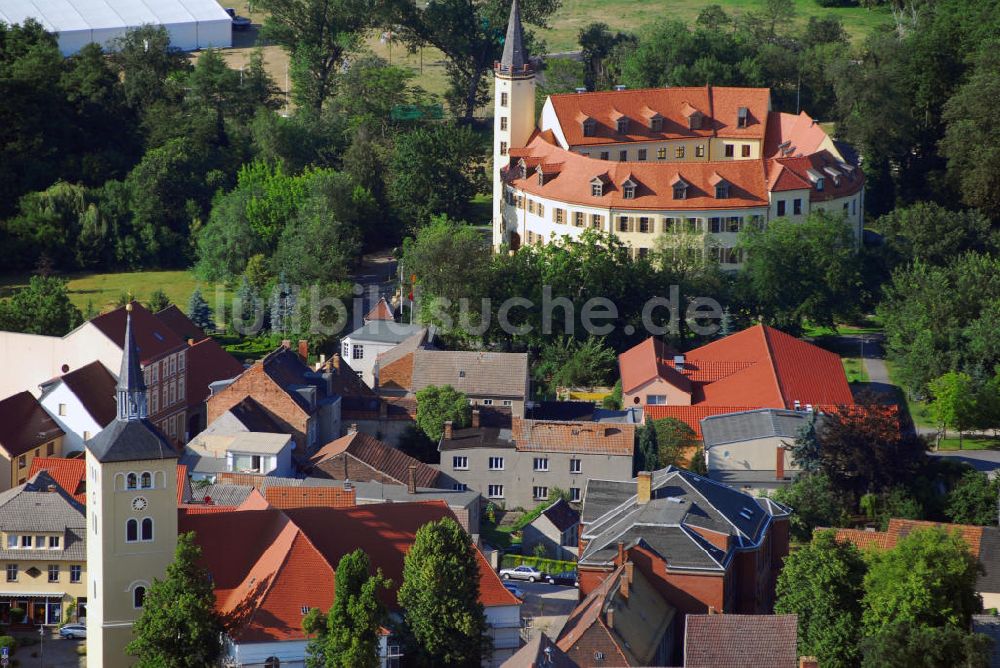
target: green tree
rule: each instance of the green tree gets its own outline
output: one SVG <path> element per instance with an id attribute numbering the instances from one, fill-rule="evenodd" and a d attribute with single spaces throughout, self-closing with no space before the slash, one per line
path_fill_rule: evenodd
<path id="1" fill-rule="evenodd" d="M 237 304 L 234 308 L 234 323 L 236 331 L 242 334 L 256 334 L 265 326 L 265 310 L 263 301 L 257 289 L 251 284 L 246 275 L 244 275 L 235 296 Z"/>
<path id="2" fill-rule="evenodd" d="M 864 638 L 859 646 L 863 657 L 861 668 L 986 668 L 990 667 L 991 639 L 983 634 L 974 634 L 953 626 L 934 626 L 913 624 L 908 622 L 896 622 L 877 635 Z"/>
<path id="3" fill-rule="evenodd" d="M 939 527 L 915 531 L 900 539 L 892 550 L 871 554 L 869 570 L 865 576 L 862 621 L 865 635 L 876 636 L 895 623 L 904 622 L 918 625 L 968 627 L 971 615 L 981 610 L 981 600 L 975 590 L 979 566 L 960 534 Z"/>
<path id="4" fill-rule="evenodd" d="M 798 541 L 807 541 L 811 539 L 814 529 L 821 527 L 842 526 L 852 510 L 847 500 L 835 489 L 827 476 L 821 472 L 801 473 L 790 485 L 777 489 L 773 495 L 775 500 L 794 509 L 790 522 L 791 533 Z"/>
<path id="5" fill-rule="evenodd" d="M 380 665 L 380 632 L 388 614 L 379 596 L 391 586 L 391 581 L 383 576 L 380 568 L 372 575 L 369 557 L 363 550 L 358 549 L 341 557 L 335 572 L 335 600 L 325 618 L 318 609 L 312 609 L 303 621 L 303 630 L 314 635 L 307 647 L 307 665 L 313 668 L 375 668 Z"/>
<path id="6" fill-rule="evenodd" d="M 133 625 L 133 638 L 125 650 L 137 659 L 136 665 L 149 668 L 174 667 L 198 668 L 214 664 L 221 654 L 222 622 L 215 609 L 215 599 L 211 575 L 198 564 L 202 551 L 195 541 L 195 534 L 190 532 L 178 536 L 174 560 L 168 565 L 164 579 L 155 579 L 145 596 L 142 612 Z"/>
<path id="7" fill-rule="evenodd" d="M 403 271 L 408 275 L 416 275 L 422 297 L 447 299 L 455 306 L 460 298 L 473 298 L 486 277 L 491 253 L 480 232 L 464 222 L 451 219 L 446 215 L 434 215 L 427 225 L 417 230 L 415 236 L 404 239 L 402 261 Z"/>
<path id="8" fill-rule="evenodd" d="M 166 29 L 161 26 L 146 25 L 129 31 L 117 40 L 111 52 L 111 59 L 123 81 L 125 98 L 130 105 L 139 108 L 146 108 L 165 97 L 170 74 L 186 71 L 189 67 L 186 55 L 180 50 L 170 46 L 170 37 Z"/>
<path id="9" fill-rule="evenodd" d="M 652 424 L 642 424 L 637 427 L 636 432 L 637 443 L 635 455 L 635 469 L 638 471 L 654 471 L 660 468 L 659 464 L 656 440 L 656 430 Z"/>
<path id="10" fill-rule="evenodd" d="M 770 221 L 765 229 L 749 225 L 741 235 L 741 244 L 747 256 L 742 275 L 761 315 L 768 323 L 793 331 L 800 331 L 806 319 L 815 324 L 833 327 L 840 320 L 856 314 L 862 282 L 855 236 L 842 218 L 821 212 L 811 214 L 804 222 L 792 222 L 786 219 Z"/>
<path id="11" fill-rule="evenodd" d="M 997 248 L 997 235 L 991 229 L 990 219 L 975 210 L 951 211 L 933 202 L 919 202 L 911 206 L 898 208 L 879 218 L 875 226 L 884 235 L 886 242 L 901 261 L 919 260 L 928 264 L 940 266 L 968 251 L 988 252 Z"/>
<path id="12" fill-rule="evenodd" d="M 212 311 L 207 302 L 202 295 L 200 288 L 196 287 L 191 296 L 188 303 L 188 317 L 195 325 L 204 330 L 209 329 L 214 329 L 215 324 L 212 318 Z"/>
<path id="13" fill-rule="evenodd" d="M 404 558 L 403 581 L 398 593 L 398 601 L 403 610 L 407 636 L 411 639 L 415 666 L 479 666 L 490 646 L 484 609 L 479 599 L 480 568 L 475 547 L 468 536 L 452 518 L 448 517 L 426 524 L 418 530 L 412 547 Z"/>
<path id="14" fill-rule="evenodd" d="M 674 418 L 663 418 L 651 422 L 656 433 L 657 455 L 658 462 L 661 467 L 670 465 L 677 466 L 682 466 L 687 459 L 687 454 L 694 451 L 698 445 L 698 439 L 692 428 L 682 421 Z"/>
<path id="15" fill-rule="evenodd" d="M 63 336 L 82 322 L 82 315 L 69 299 L 65 280 L 52 277 L 32 276 L 27 286 L 15 291 L 11 298 L 0 302 L 0 329 L 4 330 L 52 336 Z"/>
<path id="16" fill-rule="evenodd" d="M 444 214 L 454 220 L 469 220 L 470 202 L 475 195 L 486 191 L 486 175 L 483 164 L 486 149 L 480 138 L 468 127 L 438 125 L 433 127 L 417 129 L 397 137 L 389 165 L 390 176 L 389 197 L 401 218 L 409 227 L 416 228 L 429 222 L 434 214 Z"/>
<path id="17" fill-rule="evenodd" d="M 170 303 L 169 299 L 166 294 L 162 289 L 158 288 L 151 293 L 147 303 L 147 307 L 151 312 L 155 313 L 169 307 Z"/>
<path id="18" fill-rule="evenodd" d="M 976 418 L 975 411 L 976 388 L 971 377 L 967 373 L 951 371 L 930 382 L 928 388 L 934 397 L 930 407 L 936 423 L 940 426 L 946 438 L 948 427 L 953 427 L 959 433 L 959 447 L 962 447 L 963 432 L 972 426 Z"/>
<path id="19" fill-rule="evenodd" d="M 607 71 L 608 60 L 616 49 L 620 49 L 624 44 L 633 49 L 637 41 L 635 36 L 627 33 L 619 32 L 613 33 L 607 24 L 602 22 L 595 22 L 581 29 L 578 36 L 578 40 L 584 65 L 584 84 L 588 90 L 601 90 L 610 88 L 617 81 L 612 81 L 611 73 Z"/>
<path id="20" fill-rule="evenodd" d="M 549 388 L 549 392 L 554 392 L 556 387 L 590 387 L 607 385 L 617 369 L 617 354 L 600 338 L 592 336 L 582 341 L 568 337 L 555 338 L 541 349 L 537 362 L 532 366 L 532 373 L 536 381 Z"/>
<path id="21" fill-rule="evenodd" d="M 862 586 L 867 565 L 854 544 L 837 542 L 833 531 L 817 532 L 810 543 L 792 552 L 786 559 L 776 584 L 775 612 L 779 614 L 796 614 L 798 618 L 798 653 L 817 657 L 822 665 L 834 668 L 850 668 L 857 665 L 859 654 L 857 640 L 860 634 Z"/>
<path id="22" fill-rule="evenodd" d="M 820 453 L 820 446 L 817 434 L 815 417 L 812 417 L 800 430 L 791 446 L 792 459 L 796 467 L 805 472 L 810 473 L 819 470 L 821 464 Z"/>
<path id="23" fill-rule="evenodd" d="M 991 479 L 981 472 L 969 469 L 962 477 L 948 495 L 945 509 L 945 513 L 952 522 L 963 524 L 970 524 L 986 526 L 996 526 L 998 518 L 998 500 L 1000 500 L 1000 478 Z"/>
<path id="24" fill-rule="evenodd" d="M 443 386 L 427 386 L 416 393 L 417 404 L 416 421 L 417 425 L 432 442 L 437 443 L 442 438 L 445 421 L 451 421 L 455 429 L 469 426 L 471 418 L 471 408 L 467 396 L 449 385 Z"/>

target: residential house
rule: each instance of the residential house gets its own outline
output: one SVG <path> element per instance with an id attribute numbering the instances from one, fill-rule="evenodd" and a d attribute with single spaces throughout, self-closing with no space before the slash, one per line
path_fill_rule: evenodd
<path id="1" fill-rule="evenodd" d="M 536 634 L 519 650 L 509 659 L 502 664 L 502 668 L 577 668 L 578 664 L 568 657 L 543 631 Z"/>
<path id="2" fill-rule="evenodd" d="M 41 384 L 39 402 L 65 434 L 63 441 L 63 455 L 83 451 L 85 442 L 113 421 L 116 414 L 115 397 L 116 377 L 98 360 Z"/>
<path id="3" fill-rule="evenodd" d="M 837 355 L 765 325 L 757 325 L 682 354 L 675 353 L 658 339 L 650 338 L 621 354 L 619 364 L 625 406 L 642 406 L 647 419 L 675 418 L 687 423 L 701 439 L 701 420 L 707 416 L 766 408 L 797 410 L 818 410 L 855 405 L 840 359 Z"/>
<path id="4" fill-rule="evenodd" d="M 320 443 L 324 443 L 340 435 L 341 421 L 341 399 L 334 389 L 334 375 L 327 371 L 313 371 L 299 355 L 283 345 L 246 370 L 222 389 L 214 390 L 207 402 L 207 421 L 210 425 L 219 417 L 250 397 L 279 425 L 281 432 L 291 434 L 296 444 L 296 455 L 307 457 Z"/>
<path id="5" fill-rule="evenodd" d="M 347 434 L 325 445 L 310 458 L 308 469 L 313 476 L 356 482 L 375 482 L 402 485 L 414 484 L 418 487 L 451 489 L 455 482 L 446 474 L 380 441 L 372 436 L 356 431 L 353 424 Z"/>
<path id="6" fill-rule="evenodd" d="M 187 403 L 188 401 L 187 438 L 190 438 L 204 429 L 207 422 L 207 401 L 211 393 L 211 388 L 214 384 L 231 380 L 243 373 L 245 369 L 244 365 L 226 351 L 213 338 L 205 338 L 190 345 L 187 352 L 188 362 Z"/>
<path id="7" fill-rule="evenodd" d="M 522 553 L 527 554 L 534 554 L 540 545 L 547 557 L 556 559 L 574 562 L 578 555 L 580 514 L 564 498 L 559 498 L 522 529 Z"/>
<path id="8" fill-rule="evenodd" d="M 189 380 L 189 349 L 196 340 L 178 335 L 173 329 L 180 328 L 181 333 L 190 333 L 190 327 L 177 324 L 183 316 L 175 308 L 153 314 L 138 302 L 131 302 L 133 331 L 136 340 L 149 399 L 149 418 L 166 436 L 173 445 L 181 445 L 193 431 L 187 417 L 192 408 L 188 396 L 189 382 L 194 382 L 198 398 L 210 382 L 230 376 L 232 360 L 227 361 L 224 366 L 199 362 L 194 377 Z M 26 390 L 33 392 L 53 379 L 98 361 L 107 369 L 117 369 L 123 353 L 126 313 L 126 307 L 121 307 L 86 322 L 62 337 L 6 332 L 0 332 L 0 365 L 6 372 L 0 376 L 0 397 Z M 218 360 L 217 349 L 211 359 Z"/>
<path id="9" fill-rule="evenodd" d="M 279 433 L 255 432 L 238 432 L 234 434 L 200 434 L 187 444 L 180 462 L 187 466 L 192 479 L 214 481 L 220 472 L 232 472 L 279 476 L 291 476 L 294 472 L 292 453 L 295 443 L 290 435 Z"/>
<path id="10" fill-rule="evenodd" d="M 581 593 L 586 595 L 600 586 L 607 576 L 627 560 L 636 562 L 667 602 L 684 615 L 711 612 L 759 614 L 772 612 L 775 595 L 775 582 L 783 560 L 788 553 L 790 509 L 766 498 L 756 497 L 685 470 L 669 467 L 655 472 L 641 472 L 634 478 L 621 480 L 591 479 L 588 483 L 581 516 L 581 549 L 578 566 Z"/>
<path id="11" fill-rule="evenodd" d="M 473 406 L 508 411 L 515 416 L 522 417 L 528 400 L 530 383 L 527 353 L 501 353 L 466 351 L 444 351 L 419 348 L 390 360 L 380 359 L 377 389 L 383 395 L 397 395 L 412 396 L 425 387 L 449 385 L 466 395 Z"/>
<path id="12" fill-rule="evenodd" d="M 0 621 L 7 623 L 13 621 L 11 609 L 19 609 L 25 612 L 24 619 L 37 625 L 56 626 L 68 619 L 75 621 L 86 616 L 87 595 L 86 522 L 83 505 L 68 494 L 44 471 L 35 474 L 26 482 L 0 494 L 0 533 L 2 537 L 0 561 L 5 572 L 5 586 L 0 598 Z"/>
<path id="13" fill-rule="evenodd" d="M 978 559 L 982 568 L 977 578 L 976 591 L 982 597 L 984 609 L 1000 608 L 1000 528 L 992 526 L 982 526 L 954 524 L 896 518 L 890 518 L 886 532 L 872 531 L 861 529 L 836 529 L 835 540 L 854 543 L 860 549 L 888 550 L 893 548 L 899 540 L 915 531 L 937 528 L 956 533 L 967 543 L 970 553 Z"/>
<path id="14" fill-rule="evenodd" d="M 477 491 L 492 502 L 510 508 L 530 508 L 548 499 L 551 490 L 557 488 L 568 491 L 572 502 L 581 502 L 588 479 L 595 477 L 628 477 L 632 473 L 635 436 L 635 425 L 530 420 L 514 417 L 510 428 L 480 425 L 478 412 L 473 410 L 473 424 L 470 428 L 455 429 L 447 422 L 439 446 L 442 462 L 437 466 L 465 488 Z"/>
<path id="15" fill-rule="evenodd" d="M 421 344 L 429 337 L 427 328 L 418 324 L 397 323 L 393 320 L 373 319 L 365 322 L 361 327 L 341 338 L 341 355 L 352 367 L 369 387 L 376 388 L 376 360 L 380 355 L 389 351 L 412 337 Z"/>
<path id="16" fill-rule="evenodd" d="M 609 573 L 601 583 L 586 594 L 581 602 L 570 614 L 556 642 L 557 646 L 575 665 L 583 667 L 616 666 L 671 666 L 674 653 L 678 610 L 663 597 L 640 565 L 626 561 Z"/>
<path id="17" fill-rule="evenodd" d="M 765 666 L 769 668 L 796 668 L 800 665 L 797 648 L 798 631 L 796 615 L 691 614 L 686 617 L 686 626 L 684 642 L 684 668 L 757 668 Z"/>
<path id="18" fill-rule="evenodd" d="M 213 576 L 217 608 L 226 621 L 224 660 L 239 665 L 301 665 L 309 638 L 302 628 L 303 617 L 313 608 L 327 611 L 333 603 L 335 571 L 341 557 L 356 549 L 363 549 L 376 567 L 392 580 L 392 587 L 379 593 L 392 615 L 400 613 L 396 595 L 402 580 L 403 560 L 420 526 L 452 515 L 442 502 L 381 504 L 352 508 L 306 507 L 273 508 L 253 499 L 233 510 L 183 508 L 180 512 L 180 531 L 195 531 L 202 551 L 202 563 Z M 493 644 L 493 654 L 484 665 L 498 666 L 520 647 L 520 601 L 507 591 L 477 548 L 480 575 L 479 588 Z M 401 657 L 399 645 L 384 635 L 381 645 L 382 666 Z"/>
<path id="19" fill-rule="evenodd" d="M 814 411 L 800 411 L 780 409 L 762 409 L 709 416 L 701 420 L 705 459 L 709 478 L 757 494 L 770 492 L 787 485 L 800 470 L 792 455 L 791 448 L 797 438 L 819 415 Z"/>
<path id="20" fill-rule="evenodd" d="M 493 248 L 516 248 L 522 244 L 559 243 L 562 238 L 576 239 L 589 228 L 613 235 L 637 256 L 648 256 L 658 239 L 683 230 L 701 240 L 708 255 L 726 269 L 736 269 L 744 260 L 739 243 L 739 231 L 783 216 L 799 222 L 812 212 L 823 210 L 840 216 L 860 241 L 864 215 L 864 176 L 848 151 L 842 152 L 820 125 L 805 113 L 787 114 L 773 110 L 769 88 L 701 86 L 563 93 L 546 96 L 539 115 L 536 104 L 536 69 L 523 40 L 519 7 L 515 2 L 510 13 L 503 53 L 494 66 L 493 216 Z"/>
<path id="21" fill-rule="evenodd" d="M 33 458 L 43 456 L 62 456 L 64 432 L 33 395 L 24 391 L 0 401 L 0 492 L 26 483 Z"/>

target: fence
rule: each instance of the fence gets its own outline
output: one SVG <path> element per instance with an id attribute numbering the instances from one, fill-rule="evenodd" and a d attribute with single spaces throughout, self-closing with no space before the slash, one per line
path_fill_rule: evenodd
<path id="1" fill-rule="evenodd" d="M 508 554 L 502 558 L 501 565 L 502 568 L 511 568 L 522 565 L 532 566 L 548 574 L 557 574 L 575 570 L 577 566 L 576 562 L 520 555 Z"/>

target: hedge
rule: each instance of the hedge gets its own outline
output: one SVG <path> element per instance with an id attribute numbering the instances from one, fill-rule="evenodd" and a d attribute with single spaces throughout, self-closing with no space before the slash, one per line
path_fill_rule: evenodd
<path id="1" fill-rule="evenodd" d="M 577 566 L 576 562 L 511 554 L 503 555 L 501 563 L 501 568 L 511 568 L 522 565 L 532 566 L 548 574 L 556 574 L 565 572 L 575 570 Z"/>

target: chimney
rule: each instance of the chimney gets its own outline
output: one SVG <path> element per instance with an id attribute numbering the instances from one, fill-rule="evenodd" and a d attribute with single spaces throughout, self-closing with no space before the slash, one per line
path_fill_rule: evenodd
<path id="1" fill-rule="evenodd" d="M 613 631 L 614 627 L 614 607 L 609 607 L 606 612 L 606 626 Z"/>
<path id="2" fill-rule="evenodd" d="M 326 361 L 326 355 L 322 353 L 319 355 L 319 359 L 318 361 L 320 366 L 324 365 Z"/>
<path id="3" fill-rule="evenodd" d="M 281 342 L 281 347 L 286 349 L 290 349 L 291 347 L 291 341 L 287 339 L 283 339 Z"/>
<path id="4" fill-rule="evenodd" d="M 471 415 L 471 424 L 472 428 L 478 429 L 480 426 L 480 411 L 477 409 L 473 409 Z"/>
<path id="5" fill-rule="evenodd" d="M 640 471 L 637 475 L 637 503 L 640 505 L 645 505 L 651 500 L 651 486 L 652 476 L 651 472 L 645 471 Z"/>
<path id="6" fill-rule="evenodd" d="M 674 355 L 673 359 L 675 368 L 679 371 L 684 369 L 685 362 L 685 358 L 684 354 Z"/>
<path id="7" fill-rule="evenodd" d="M 47 492 L 52 493 L 56 492 L 57 488 L 58 487 L 54 484 L 49 484 L 46 489 Z"/>
<path id="8" fill-rule="evenodd" d="M 801 404 L 800 400 L 795 399 L 797 400 L 794 400 L 794 410 L 797 411 L 801 410 Z"/>
<path id="9" fill-rule="evenodd" d="M 784 480 L 784 465 L 785 451 L 783 447 L 779 445 L 776 448 L 776 474 L 775 476 L 776 480 Z"/>
<path id="10" fill-rule="evenodd" d="M 348 428 L 347 433 L 350 434 L 354 434 L 358 432 L 358 425 L 355 423 L 351 423 Z"/>
<path id="11" fill-rule="evenodd" d="M 630 588 L 634 575 L 634 563 L 630 561 L 625 564 L 624 572 L 622 576 L 619 590 L 622 597 L 626 600 L 629 598 L 630 592 Z"/>
<path id="12" fill-rule="evenodd" d="M 621 565 L 625 560 L 625 546 L 624 541 L 618 541 L 617 546 L 617 559 L 615 563 Z"/>
<path id="13" fill-rule="evenodd" d="M 341 357 L 339 353 L 334 353 L 331 359 L 331 364 L 333 369 L 339 371 L 340 365 Z"/>
<path id="14" fill-rule="evenodd" d="M 453 437 L 453 422 L 449 420 L 450 421 L 445 421 L 444 426 L 443 438 L 450 441 Z"/>
<path id="15" fill-rule="evenodd" d="M 708 606 L 707 614 L 710 615 L 714 615 L 718 614 L 718 613 L 717 609 L 713 606 Z"/>
<path id="16" fill-rule="evenodd" d="M 300 358 L 303 362 L 307 362 L 308 358 L 308 341 L 301 338 L 298 342 L 298 354 Z"/>
<path id="17" fill-rule="evenodd" d="M 819 663 L 817 657 L 808 656 L 800 657 L 799 664 L 799 668 L 819 668 Z"/>
<path id="18" fill-rule="evenodd" d="M 416 473 L 416 466 L 412 464 L 408 466 L 407 473 L 407 493 L 411 495 L 415 495 L 417 491 L 415 475 Z"/>
<path id="19" fill-rule="evenodd" d="M 192 338 L 188 338 L 187 341 L 187 343 L 189 347 L 194 345 L 195 344 L 195 340 Z"/>

